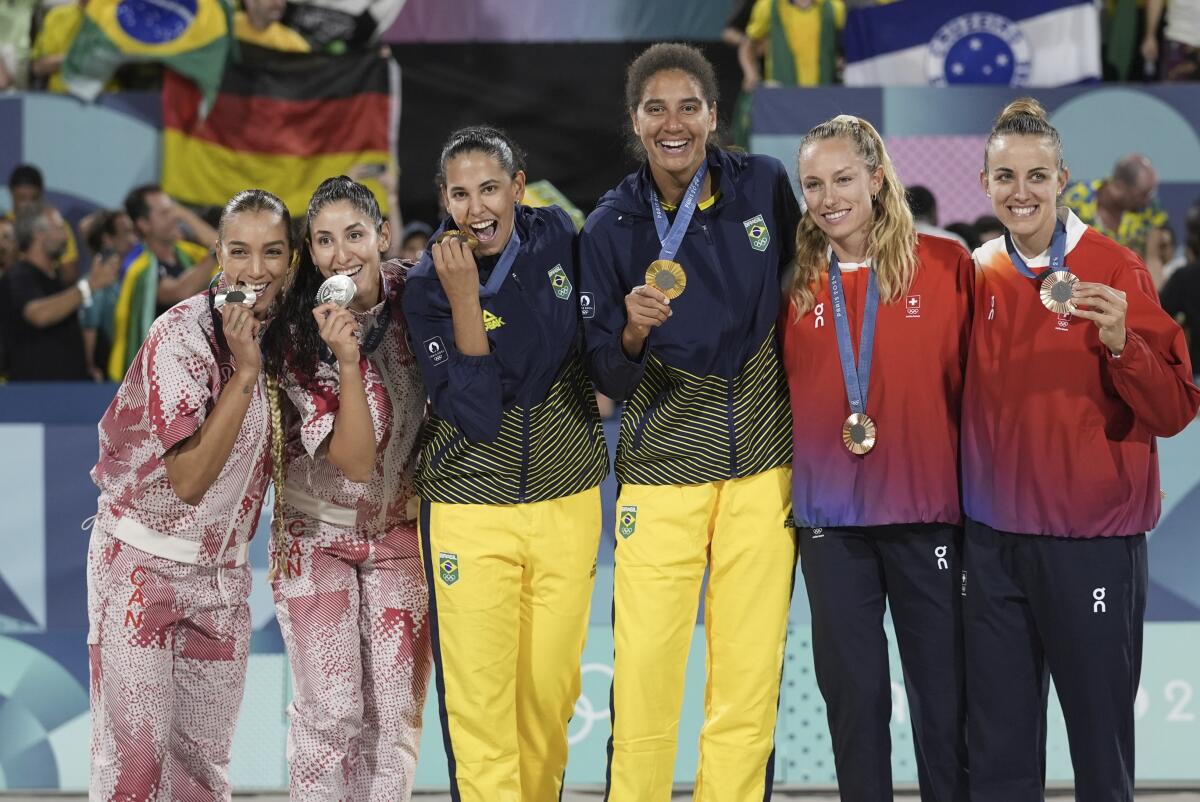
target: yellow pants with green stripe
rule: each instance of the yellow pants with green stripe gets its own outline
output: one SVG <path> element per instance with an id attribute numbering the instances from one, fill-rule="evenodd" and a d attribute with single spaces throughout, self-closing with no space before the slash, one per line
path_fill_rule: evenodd
<path id="1" fill-rule="evenodd" d="M 422 504 L 420 533 L 430 600 L 430 619 L 437 688 L 453 798 L 462 802 L 556 802 L 560 797 L 568 750 L 567 726 L 580 692 L 580 664 L 586 637 L 601 523 L 599 489 L 595 488 L 561 499 L 514 505 Z"/>
<path id="2" fill-rule="evenodd" d="M 687 657 L 695 626 L 698 601 L 706 565 L 710 572 L 705 598 L 706 664 L 705 719 L 701 733 L 694 799 L 706 802 L 750 802 L 763 799 L 773 768 L 774 735 L 788 614 L 796 559 L 795 531 L 790 521 L 791 468 L 781 467 L 748 477 L 699 485 L 623 486 L 618 500 L 615 562 L 613 719 L 608 802 L 667 802 L 671 796 Z"/>

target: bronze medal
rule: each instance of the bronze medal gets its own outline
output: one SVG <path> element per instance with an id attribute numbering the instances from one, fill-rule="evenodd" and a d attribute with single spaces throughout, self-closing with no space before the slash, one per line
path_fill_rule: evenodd
<path id="1" fill-rule="evenodd" d="M 847 418 L 842 427 L 842 437 L 844 445 L 854 455 L 864 455 L 874 448 L 877 438 L 877 428 L 875 423 L 868 415 L 861 413 L 854 413 Z"/>
<path id="2" fill-rule="evenodd" d="M 477 238 L 471 234 L 460 230 L 452 229 L 442 232 L 437 239 L 437 243 L 441 243 L 451 239 L 456 239 L 466 244 L 469 249 L 475 249 L 479 243 Z"/>
<path id="3" fill-rule="evenodd" d="M 1073 274 L 1063 269 L 1052 273 L 1044 279 L 1040 286 L 1039 293 L 1043 305 L 1049 310 L 1059 315 L 1071 313 L 1075 308 L 1072 302 L 1072 295 L 1073 285 L 1079 279 Z"/>
<path id="4" fill-rule="evenodd" d="M 682 295 L 686 287 L 687 280 L 686 273 L 682 265 L 675 261 L 660 259 L 652 262 L 645 273 L 645 281 L 647 285 L 658 290 L 672 300 Z"/>

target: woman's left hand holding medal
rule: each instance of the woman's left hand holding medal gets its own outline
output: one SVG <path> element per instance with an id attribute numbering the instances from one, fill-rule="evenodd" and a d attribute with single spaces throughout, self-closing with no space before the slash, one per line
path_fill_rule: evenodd
<path id="1" fill-rule="evenodd" d="M 439 280 L 452 307 L 461 307 L 465 304 L 479 305 L 480 282 L 478 269 L 471 249 L 465 241 L 456 237 L 449 237 L 431 246 L 431 253 Z"/>
<path id="2" fill-rule="evenodd" d="M 1079 281 L 1074 284 L 1071 303 L 1073 307 L 1072 312 L 1074 316 L 1090 320 L 1097 326 L 1101 343 L 1115 356 L 1119 356 L 1126 346 L 1126 320 L 1127 306 L 1126 293 L 1103 284 Z"/>
<path id="3" fill-rule="evenodd" d="M 320 336 L 338 361 L 339 365 L 357 365 L 359 361 L 359 327 L 357 321 L 351 312 L 333 302 L 327 302 L 315 308 L 312 313 L 317 322 Z"/>

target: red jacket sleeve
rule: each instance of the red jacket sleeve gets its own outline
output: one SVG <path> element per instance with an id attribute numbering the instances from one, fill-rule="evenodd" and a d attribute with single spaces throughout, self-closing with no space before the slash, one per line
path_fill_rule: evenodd
<path id="1" fill-rule="evenodd" d="M 1115 288 L 1125 292 L 1128 306 L 1126 319 L 1127 343 L 1120 357 L 1107 356 L 1107 365 L 1116 391 L 1130 407 L 1139 421 L 1154 435 L 1164 437 L 1173 436 L 1186 427 L 1195 417 L 1200 404 L 1200 389 L 1192 382 L 1191 365 L 1184 333 L 1177 323 L 1162 310 L 1148 271 L 1138 262 L 1121 269 L 1114 282 Z"/>

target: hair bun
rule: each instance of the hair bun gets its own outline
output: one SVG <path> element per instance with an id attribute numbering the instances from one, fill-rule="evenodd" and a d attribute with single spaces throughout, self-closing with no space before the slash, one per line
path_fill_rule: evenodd
<path id="1" fill-rule="evenodd" d="M 1002 110 L 995 123 L 996 128 L 1018 117 L 1030 117 L 1040 122 L 1048 123 L 1049 119 L 1045 108 L 1035 99 L 1031 97 L 1022 97 L 1011 102 Z"/>

